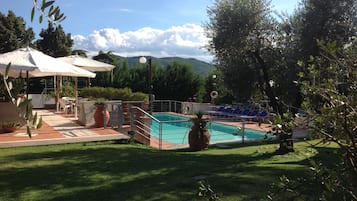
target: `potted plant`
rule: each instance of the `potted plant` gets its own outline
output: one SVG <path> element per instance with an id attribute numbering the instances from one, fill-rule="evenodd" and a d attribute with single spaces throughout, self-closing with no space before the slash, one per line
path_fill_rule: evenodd
<path id="1" fill-rule="evenodd" d="M 190 150 L 195 151 L 207 149 L 210 141 L 210 135 L 208 130 L 206 126 L 208 121 L 208 119 L 203 117 L 203 113 L 199 111 L 195 115 L 195 117 L 191 118 L 191 120 L 193 124 L 189 133 L 189 142 Z"/>
<path id="2" fill-rule="evenodd" d="M 109 111 L 105 108 L 106 99 L 100 98 L 96 100 L 94 105 L 96 106 L 96 110 L 93 117 L 94 117 L 95 123 L 95 127 L 104 127 L 105 124 L 106 126 L 109 121 L 110 117 Z"/>
<path id="3" fill-rule="evenodd" d="M 283 113 L 282 115 L 278 115 L 274 118 L 274 122 L 272 124 L 272 130 L 271 132 L 275 135 L 276 135 L 279 142 L 279 148 L 280 149 L 276 150 L 276 154 L 285 154 L 290 152 L 294 152 L 293 141 L 293 129 L 296 125 L 292 114 L 290 113 Z"/>
<path id="4" fill-rule="evenodd" d="M 1 122 L 1 123 L 0 127 L 2 131 L 0 131 L 0 133 L 7 133 L 14 132 L 19 126 L 20 128 L 20 124 L 19 123 L 15 121 L 16 122 Z"/>
<path id="5" fill-rule="evenodd" d="M 30 138 L 31 136 L 31 127 L 36 129 L 42 127 L 42 117 L 38 117 L 36 112 L 34 115 L 32 111 L 32 106 L 31 99 L 25 96 L 16 95 L 16 91 L 20 91 L 18 89 L 14 88 L 12 83 L 9 79 L 8 75 L 10 68 L 11 64 L 8 64 L 6 68 L 5 73 L 3 77 L 3 85 L 5 89 L 5 94 L 4 92 L 6 102 L 2 102 L 0 106 L 1 108 L 2 115 L 0 114 L 2 118 L 0 122 L 2 130 L 6 132 L 15 130 L 19 127 L 26 125 L 26 132 Z M 24 87 L 19 87 L 22 88 Z"/>

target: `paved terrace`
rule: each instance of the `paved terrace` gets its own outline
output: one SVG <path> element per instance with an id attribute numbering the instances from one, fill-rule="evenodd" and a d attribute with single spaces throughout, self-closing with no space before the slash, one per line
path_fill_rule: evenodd
<path id="1" fill-rule="evenodd" d="M 85 127 L 78 124 L 76 122 L 73 118 L 68 117 L 64 117 L 63 114 L 59 114 L 52 111 L 46 110 L 35 110 L 43 119 L 43 125 L 40 129 L 32 130 L 32 139 L 27 136 L 25 128 L 18 129 L 18 130 L 12 133 L 6 133 L 0 134 L 0 148 L 27 146 L 49 145 L 56 144 L 62 144 L 84 142 L 104 141 L 113 140 L 127 140 L 130 138 L 128 136 L 113 129 L 109 128 L 103 128 Z"/>

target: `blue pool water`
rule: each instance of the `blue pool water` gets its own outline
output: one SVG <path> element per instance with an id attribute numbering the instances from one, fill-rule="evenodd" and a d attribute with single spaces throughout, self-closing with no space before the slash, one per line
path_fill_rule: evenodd
<path id="1" fill-rule="evenodd" d="M 153 116 L 162 122 L 167 122 L 162 124 L 162 140 L 168 142 L 176 144 L 188 144 L 188 133 L 192 125 L 192 124 L 189 118 L 165 113 L 160 113 L 158 114 L 154 114 Z M 218 123 L 209 123 L 207 126 L 209 132 L 211 136 L 211 143 L 226 141 L 242 141 L 241 131 L 237 127 Z M 265 132 L 248 129 L 244 129 L 244 140 L 262 140 L 265 136 Z M 151 130 L 151 135 L 155 137 L 159 138 L 159 123 L 152 121 Z M 172 121 L 168 123 L 167 121 Z M 240 135 L 235 135 L 238 133 Z"/>

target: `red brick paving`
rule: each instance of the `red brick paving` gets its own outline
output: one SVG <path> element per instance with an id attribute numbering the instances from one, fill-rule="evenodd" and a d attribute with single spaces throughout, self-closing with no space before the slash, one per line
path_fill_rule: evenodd
<path id="1" fill-rule="evenodd" d="M 67 137 L 63 135 L 63 134 L 51 127 L 45 122 L 43 122 L 42 127 L 39 129 L 31 129 L 32 137 L 30 138 L 26 133 L 26 127 L 22 127 L 10 133 L 4 133 L 0 128 L 0 143 L 3 142 L 14 142 L 31 140 L 52 139 L 61 139 L 67 138 Z M 84 127 L 88 129 L 99 135 L 113 135 L 121 133 L 109 127 L 105 128 L 97 128 L 93 126 L 89 126 L 91 127 Z M 70 117 L 74 117 L 73 114 L 67 114 L 61 113 L 62 116 L 70 118 Z"/>

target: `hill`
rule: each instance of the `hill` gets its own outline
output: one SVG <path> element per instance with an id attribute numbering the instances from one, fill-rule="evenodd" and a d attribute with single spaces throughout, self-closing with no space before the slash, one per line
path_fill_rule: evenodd
<path id="1" fill-rule="evenodd" d="M 180 63 L 183 63 L 190 64 L 193 68 L 195 72 L 201 75 L 206 75 L 213 69 L 213 65 L 206 62 L 202 61 L 192 58 L 171 57 L 168 57 L 160 58 L 152 57 L 152 64 L 160 66 L 161 68 L 165 68 L 168 64 L 174 61 L 176 61 Z M 139 57 L 121 57 L 119 55 L 120 61 L 128 60 L 129 67 L 135 67 L 139 65 Z"/>

